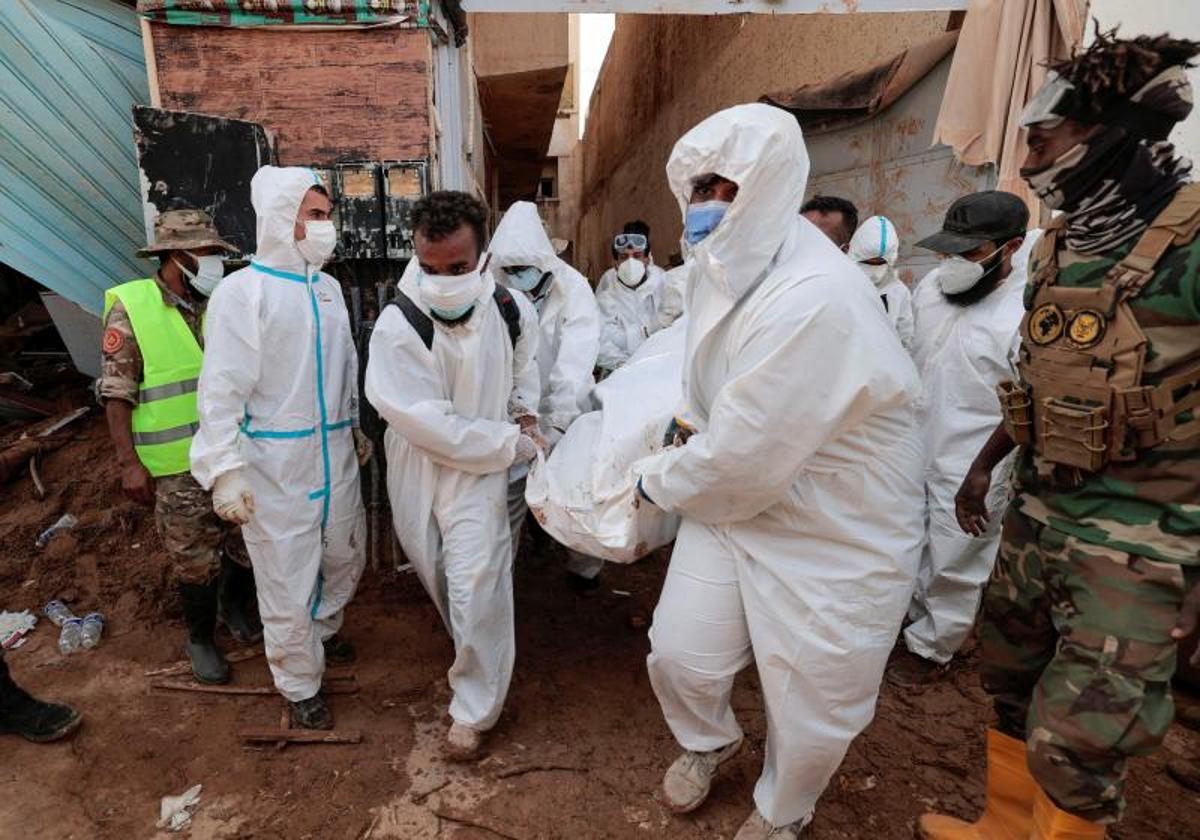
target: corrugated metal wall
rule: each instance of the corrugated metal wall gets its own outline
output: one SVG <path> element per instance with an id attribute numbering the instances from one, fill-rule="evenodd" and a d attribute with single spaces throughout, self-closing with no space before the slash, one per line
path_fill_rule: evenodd
<path id="1" fill-rule="evenodd" d="M 98 315 L 104 289 L 124 280 L 149 274 L 154 266 L 132 255 L 145 241 L 130 106 L 150 101 L 139 24 L 134 9 L 110 0 L 3 0 L 0 9 L 0 260 Z"/>

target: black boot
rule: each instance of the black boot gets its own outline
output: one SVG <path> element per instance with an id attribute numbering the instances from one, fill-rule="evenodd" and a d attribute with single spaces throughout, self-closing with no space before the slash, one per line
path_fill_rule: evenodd
<path id="1" fill-rule="evenodd" d="M 255 584 L 252 570 L 246 568 L 222 555 L 222 568 L 219 580 L 218 617 L 227 628 L 236 641 L 242 644 L 251 644 L 262 640 L 262 625 L 247 611 L 250 600 L 255 597 Z"/>
<path id="2" fill-rule="evenodd" d="M 356 652 L 353 644 L 336 633 L 335 635 L 323 641 L 325 660 L 327 664 L 345 664 L 354 663 L 356 656 Z"/>
<path id="3" fill-rule="evenodd" d="M 215 645 L 214 636 L 217 617 L 217 580 L 204 585 L 180 583 L 179 590 L 189 634 L 189 642 L 184 646 L 191 663 L 193 675 L 198 682 L 209 684 L 224 684 L 230 680 L 230 667 L 223 654 Z"/>
<path id="4" fill-rule="evenodd" d="M 0 655 L 0 734 L 18 734 L 32 742 L 47 742 L 62 739 L 77 730 L 82 721 L 81 714 L 68 706 L 37 701 L 12 680 L 2 655 Z"/>
<path id="5" fill-rule="evenodd" d="M 328 730 L 333 728 L 333 716 L 322 696 L 319 693 L 308 699 L 289 703 L 292 722 L 297 727 L 307 729 Z"/>

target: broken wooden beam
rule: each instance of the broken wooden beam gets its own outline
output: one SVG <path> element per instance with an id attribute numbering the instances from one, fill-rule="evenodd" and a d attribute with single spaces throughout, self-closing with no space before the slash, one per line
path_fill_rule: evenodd
<path id="1" fill-rule="evenodd" d="M 182 660 L 171 665 L 164 667 L 144 672 L 144 677 L 156 677 L 179 676 L 185 675 L 191 672 L 191 665 L 189 660 Z M 264 652 L 262 648 L 257 648 L 237 650 L 226 654 L 225 659 L 230 663 L 242 662 L 262 656 Z"/>
<path id="2" fill-rule="evenodd" d="M 151 688 L 179 691 L 228 695 L 277 695 L 278 691 L 273 685 L 265 686 L 207 685 L 194 682 L 186 682 L 162 678 L 150 680 Z M 324 682 L 321 693 L 332 695 L 341 694 L 356 694 L 359 690 L 357 683 L 352 678 Z"/>

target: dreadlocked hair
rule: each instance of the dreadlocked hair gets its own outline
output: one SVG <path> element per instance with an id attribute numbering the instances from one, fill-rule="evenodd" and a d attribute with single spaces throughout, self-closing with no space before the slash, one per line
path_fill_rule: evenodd
<path id="1" fill-rule="evenodd" d="M 1070 82 L 1075 88 L 1074 102 L 1076 113 L 1099 116 L 1111 102 L 1127 98 L 1165 69 L 1174 66 L 1193 67 L 1192 59 L 1200 54 L 1200 42 L 1174 38 L 1167 34 L 1156 36 L 1140 36 L 1126 40 L 1117 40 L 1117 27 L 1106 32 L 1100 30 L 1099 22 L 1094 19 L 1095 41 L 1086 49 L 1067 59 L 1050 62 L 1048 67 Z"/>

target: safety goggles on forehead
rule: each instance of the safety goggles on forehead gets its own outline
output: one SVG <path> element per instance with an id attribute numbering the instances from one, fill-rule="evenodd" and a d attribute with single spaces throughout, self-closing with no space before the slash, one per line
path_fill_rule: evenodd
<path id="1" fill-rule="evenodd" d="M 646 251 L 648 247 L 648 240 L 645 235 L 637 233 L 623 233 L 616 236 L 613 241 L 613 246 L 615 250 L 620 251 L 632 250 L 637 251 Z"/>
<path id="2" fill-rule="evenodd" d="M 1065 99 L 1072 95 L 1075 89 L 1072 83 L 1055 72 L 1051 71 L 1041 89 L 1027 104 L 1021 115 L 1019 123 L 1022 128 L 1028 128 L 1036 125 L 1045 128 L 1053 128 L 1062 123 L 1064 118 L 1058 111 Z"/>

